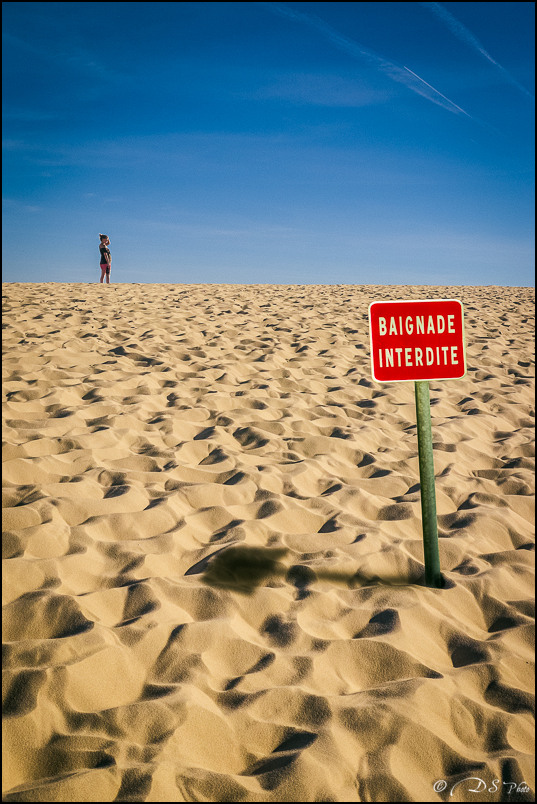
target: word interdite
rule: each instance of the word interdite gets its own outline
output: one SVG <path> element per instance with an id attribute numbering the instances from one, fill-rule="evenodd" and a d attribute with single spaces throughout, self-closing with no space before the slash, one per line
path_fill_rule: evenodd
<path id="1" fill-rule="evenodd" d="M 434 300 L 374 302 L 369 307 L 372 374 L 375 381 L 384 382 L 459 379 L 465 375 L 466 371 L 463 307 L 459 300 L 451 299 Z"/>

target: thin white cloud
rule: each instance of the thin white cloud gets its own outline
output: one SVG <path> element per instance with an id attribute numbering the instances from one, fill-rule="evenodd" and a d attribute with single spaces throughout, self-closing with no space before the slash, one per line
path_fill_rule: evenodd
<path id="1" fill-rule="evenodd" d="M 7 198 L 2 198 L 2 205 L 5 210 L 11 210 L 17 212 L 21 212 L 36 213 L 42 211 L 42 207 L 34 205 L 29 205 L 19 201 L 15 199 Z"/>
<path id="2" fill-rule="evenodd" d="M 223 221 L 221 225 L 210 224 L 202 223 L 182 223 L 151 219 L 136 219 L 130 222 L 140 229 L 152 231 L 164 231 L 177 232 L 184 236 L 207 237 L 218 237 L 241 238 L 248 237 L 257 239 L 265 237 L 281 237 L 293 235 L 301 232 L 300 228 L 283 225 L 261 223 L 257 221 L 246 221 L 247 227 L 230 225 Z M 180 210 L 175 213 L 179 216 L 184 216 L 184 210 Z"/>
<path id="3" fill-rule="evenodd" d="M 19 36 L 3 32 L 2 37 L 3 45 L 6 45 L 49 63 L 54 64 L 61 69 L 77 75 L 85 75 L 90 78 L 99 79 L 104 82 L 125 82 L 125 76 L 110 70 L 102 56 L 98 57 L 78 42 L 72 42 L 67 39 L 61 39 L 57 48 L 46 48 L 37 46 Z"/>
<path id="4" fill-rule="evenodd" d="M 393 80 L 404 85 L 410 90 L 452 113 L 472 117 L 456 104 L 406 67 L 401 67 L 359 44 L 355 41 L 344 36 L 314 14 L 299 11 L 282 4 L 269 2 L 261 4 L 271 11 L 287 18 L 314 28 L 327 38 L 335 47 L 364 62 L 386 75 Z"/>
<path id="5" fill-rule="evenodd" d="M 523 86 L 500 64 L 490 55 L 481 43 L 470 30 L 439 3 L 422 2 L 421 5 L 430 11 L 442 21 L 457 38 L 471 47 L 497 68 L 507 80 L 516 86 L 522 93 L 534 100 L 534 96 Z"/>
<path id="6" fill-rule="evenodd" d="M 354 80 L 347 79 L 340 76 L 314 73 L 292 73 L 283 75 L 268 85 L 257 90 L 249 96 L 264 100 L 277 99 L 303 105 L 308 105 L 357 108 L 385 102 L 388 96 L 388 91 L 374 89 Z"/>

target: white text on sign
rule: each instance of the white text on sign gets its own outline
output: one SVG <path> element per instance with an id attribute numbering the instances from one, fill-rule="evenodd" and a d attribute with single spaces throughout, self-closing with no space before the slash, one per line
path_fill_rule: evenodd
<path id="1" fill-rule="evenodd" d="M 464 376 L 466 369 L 465 360 L 463 314 L 462 305 L 459 300 L 433 300 L 413 301 L 409 300 L 397 302 L 372 302 L 369 312 L 372 368 L 374 379 L 380 382 L 393 382 L 411 380 L 454 379 Z"/>

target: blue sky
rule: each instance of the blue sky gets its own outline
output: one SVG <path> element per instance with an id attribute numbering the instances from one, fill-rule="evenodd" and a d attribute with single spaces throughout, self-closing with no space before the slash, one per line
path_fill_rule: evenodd
<path id="1" fill-rule="evenodd" d="M 501 2 L 159 3 L 3 2 L 3 281 L 97 281 L 99 231 L 111 236 L 113 282 L 486 285 L 534 285 L 534 3 Z"/>

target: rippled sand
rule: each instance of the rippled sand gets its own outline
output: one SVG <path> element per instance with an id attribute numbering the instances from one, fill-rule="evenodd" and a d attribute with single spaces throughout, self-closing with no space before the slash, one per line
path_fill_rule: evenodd
<path id="1" fill-rule="evenodd" d="M 4 284 L 3 434 L 3 788 L 5 801 L 533 801 L 534 471 L 534 291 L 528 288 L 448 287 L 69 284 Z M 464 380 L 430 383 L 441 566 L 446 586 L 433 590 L 423 586 L 423 552 L 413 383 L 381 385 L 371 381 L 367 314 L 370 301 L 400 298 L 460 298 L 465 306 L 468 373 Z M 479 778 L 492 792 L 471 793 L 467 777 Z"/>

